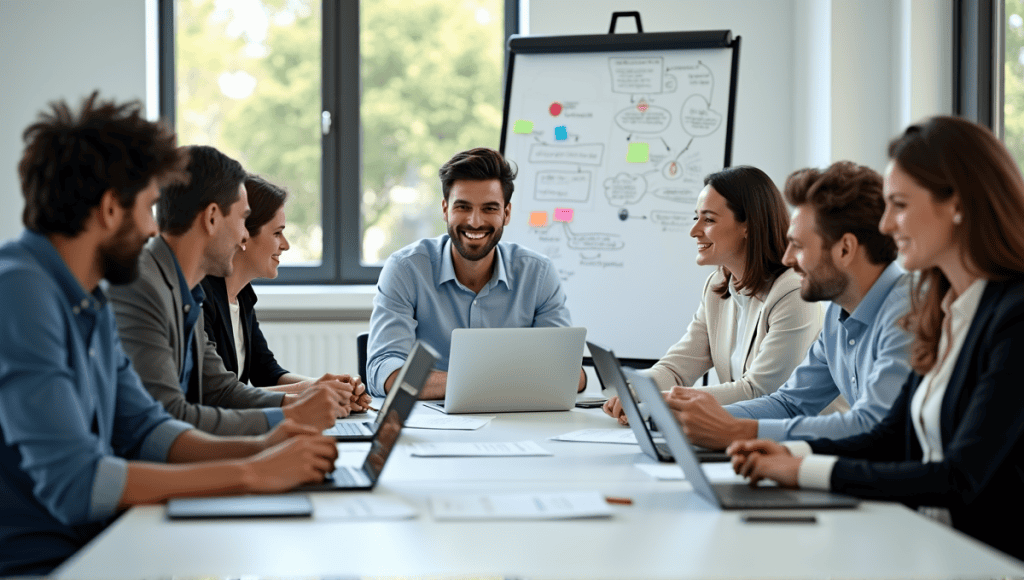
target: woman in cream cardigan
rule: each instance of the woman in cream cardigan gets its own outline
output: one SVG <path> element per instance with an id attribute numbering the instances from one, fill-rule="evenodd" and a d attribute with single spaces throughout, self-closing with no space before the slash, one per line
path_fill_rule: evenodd
<path id="1" fill-rule="evenodd" d="M 801 300 L 799 277 L 781 263 L 786 248 L 789 217 L 783 198 L 771 179 L 761 170 L 747 166 L 739 166 L 708 175 L 695 207 L 695 223 L 689 234 L 697 241 L 697 264 L 718 266 L 705 283 L 701 303 L 684 336 L 648 372 L 663 391 L 677 385 L 691 386 L 712 367 L 722 383 L 701 388 L 710 392 L 723 405 L 772 393 L 781 386 L 804 357 L 821 330 L 822 314 L 819 305 Z M 603 406 L 606 412 L 624 424 L 626 420 L 617 397 L 613 397 Z M 843 407 L 834 403 L 830 410 Z"/>

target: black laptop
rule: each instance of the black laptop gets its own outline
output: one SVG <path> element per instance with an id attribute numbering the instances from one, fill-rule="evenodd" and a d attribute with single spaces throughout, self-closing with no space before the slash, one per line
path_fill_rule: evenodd
<path id="1" fill-rule="evenodd" d="M 420 393 L 438 358 L 437 353 L 427 345 L 417 341 L 395 380 L 389 394 L 388 400 L 379 413 L 374 434 L 371 439 L 371 448 L 362 466 L 358 468 L 350 466 L 337 466 L 333 472 L 327 475 L 322 483 L 301 486 L 293 491 L 332 491 L 365 490 L 373 489 L 398 439 L 405 422 L 415 405 Z"/>
<path id="2" fill-rule="evenodd" d="M 595 370 L 604 389 L 614 389 L 620 400 L 631 427 L 642 450 L 650 457 L 662 462 L 674 462 L 673 456 L 669 448 L 663 443 L 655 440 L 642 416 L 632 390 L 626 380 L 621 365 L 611 350 L 588 342 L 588 348 L 594 363 Z M 697 447 L 696 457 L 702 462 L 720 462 L 729 461 L 729 456 L 723 452 Z M 636 375 L 644 380 L 654 382 L 650 378 L 640 375 Z"/>
<path id="3" fill-rule="evenodd" d="M 648 406 L 653 420 L 658 424 L 673 455 L 692 487 L 701 497 L 722 509 L 797 509 L 852 508 L 860 504 L 858 499 L 848 496 L 822 491 L 787 489 L 775 486 L 753 486 L 741 482 L 712 484 L 707 478 L 691 446 L 671 412 L 654 382 L 638 380 L 643 377 L 630 369 L 625 369 L 624 374 L 637 390 L 638 397 Z"/>
<path id="4" fill-rule="evenodd" d="M 400 389 L 392 388 L 388 393 L 374 421 L 339 421 L 332 427 L 323 431 L 323 435 L 333 437 L 340 442 L 354 442 L 371 441 L 385 417 L 394 404 Z M 392 385 L 401 385 L 409 379 L 404 375 L 411 372 L 416 373 L 423 372 L 417 363 L 411 367 L 407 364 L 402 367 Z M 424 344 L 416 343 L 422 348 L 433 354 L 436 361 L 438 356 L 436 352 Z M 407 363 L 414 358 L 413 354 L 417 349 L 416 345 L 407 359 Z M 431 369 L 427 369 L 428 376 Z"/>

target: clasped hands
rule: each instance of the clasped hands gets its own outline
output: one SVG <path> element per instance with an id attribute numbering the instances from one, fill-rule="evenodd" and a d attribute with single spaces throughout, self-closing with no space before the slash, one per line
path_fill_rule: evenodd
<path id="1" fill-rule="evenodd" d="M 296 383 L 295 387 L 302 387 L 300 392 L 286 394 L 281 404 L 286 417 L 299 423 L 322 429 L 330 428 L 337 418 L 345 417 L 354 412 L 364 412 L 370 408 L 371 399 L 359 377 L 345 374 L 339 375 L 327 373 L 318 379 Z"/>

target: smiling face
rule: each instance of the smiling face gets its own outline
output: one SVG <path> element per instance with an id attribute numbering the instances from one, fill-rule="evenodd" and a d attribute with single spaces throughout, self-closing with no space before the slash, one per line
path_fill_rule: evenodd
<path id="1" fill-rule="evenodd" d="M 948 201 L 937 202 L 930 191 L 918 183 L 894 162 L 890 162 L 884 176 L 885 211 L 878 227 L 882 233 L 892 236 L 897 246 L 902 266 L 909 270 L 922 270 L 960 261 L 959 250 L 954 235 L 957 206 L 955 194 Z"/>
<path id="2" fill-rule="evenodd" d="M 724 266 L 734 273 L 742 271 L 745 260 L 745 244 L 746 228 L 745 224 L 737 221 L 725 198 L 708 184 L 699 195 L 695 210 L 694 225 L 689 233 L 697 242 L 697 254 L 696 261 L 698 265 Z"/>
<path id="3" fill-rule="evenodd" d="M 452 185 L 447 199 L 442 201 L 442 208 L 449 235 L 459 256 L 469 261 L 478 261 L 488 257 L 501 238 L 504 226 L 509 223 L 511 204 L 505 204 L 503 191 L 499 179 L 489 180 L 457 180 Z"/>
<path id="4" fill-rule="evenodd" d="M 263 278 L 272 279 L 277 277 L 281 254 L 289 249 L 290 245 L 285 237 L 284 232 L 286 222 L 284 206 L 280 206 L 270 221 L 260 227 L 256 235 L 250 237 L 245 246 L 245 250 L 238 253 L 238 263 L 255 278 Z"/>
<path id="5" fill-rule="evenodd" d="M 789 243 L 783 259 L 783 264 L 794 269 L 801 277 L 801 298 L 809 302 L 827 300 L 834 300 L 843 294 L 849 284 L 849 277 L 836 267 L 832 255 L 831 248 L 826 247 L 823 238 L 816 232 L 816 220 L 813 208 L 807 205 L 799 205 L 792 213 L 788 237 Z"/>
<path id="6" fill-rule="evenodd" d="M 233 259 L 237 251 L 241 249 L 248 240 L 248 233 L 245 227 L 245 220 L 250 212 L 245 185 L 239 184 L 239 198 L 229 206 L 226 212 L 220 212 L 220 208 L 215 205 L 215 212 L 221 213 L 217 228 L 207 248 L 206 256 L 207 270 L 206 274 L 211 275 L 225 277 L 231 274 L 233 270 Z"/>

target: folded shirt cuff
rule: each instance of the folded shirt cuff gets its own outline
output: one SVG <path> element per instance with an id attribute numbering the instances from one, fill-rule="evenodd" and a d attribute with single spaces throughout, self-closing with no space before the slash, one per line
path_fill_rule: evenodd
<path id="1" fill-rule="evenodd" d="M 378 366 L 374 374 L 375 380 L 369 389 L 370 395 L 376 397 L 386 397 L 386 393 L 384 389 L 385 382 L 390 375 L 402 367 L 406 361 L 397 357 L 389 357 L 381 362 Z"/>
<path id="2" fill-rule="evenodd" d="M 115 514 L 126 485 L 128 464 L 125 459 L 114 456 L 103 456 L 97 461 L 90 498 L 89 521 L 101 521 L 111 517 Z"/>
<path id="3" fill-rule="evenodd" d="M 785 428 L 786 420 L 782 419 L 759 419 L 758 424 L 757 439 L 767 439 L 775 441 L 781 441 L 786 439 L 786 430 Z"/>
<path id="4" fill-rule="evenodd" d="M 798 484 L 800 488 L 823 490 L 827 491 L 831 489 L 830 481 L 833 468 L 838 458 L 837 456 L 825 455 L 816 455 L 812 454 L 803 457 L 798 473 Z"/>
<path id="5" fill-rule="evenodd" d="M 804 457 L 813 454 L 813 451 L 809 444 L 805 441 L 784 441 L 780 444 L 788 449 L 793 456 Z"/>
<path id="6" fill-rule="evenodd" d="M 181 433 L 194 428 L 193 425 L 175 419 L 171 419 L 161 423 L 151 431 L 142 444 L 139 455 L 139 460 L 166 463 L 170 447 Z"/>
<path id="7" fill-rule="evenodd" d="M 266 416 L 268 423 L 268 430 L 272 429 L 284 420 L 284 414 L 282 409 L 278 408 L 264 408 L 262 410 Z"/>

